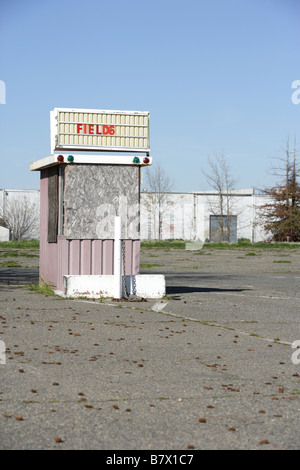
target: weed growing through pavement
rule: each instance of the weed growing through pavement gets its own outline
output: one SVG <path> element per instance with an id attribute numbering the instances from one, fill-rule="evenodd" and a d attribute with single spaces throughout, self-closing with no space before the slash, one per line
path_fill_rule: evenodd
<path id="1" fill-rule="evenodd" d="M 28 285 L 28 290 L 41 294 L 53 296 L 55 295 L 55 293 L 52 287 L 47 284 L 41 284 L 43 285 L 37 284 L 32 284 Z"/>

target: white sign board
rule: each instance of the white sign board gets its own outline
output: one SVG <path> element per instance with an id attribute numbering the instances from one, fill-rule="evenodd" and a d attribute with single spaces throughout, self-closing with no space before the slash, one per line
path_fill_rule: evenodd
<path id="1" fill-rule="evenodd" d="M 50 112 L 51 134 L 51 153 L 58 151 L 80 150 L 124 152 L 150 152 L 149 137 L 149 112 L 141 111 L 126 111 L 83 109 L 61 108 L 55 108 Z"/>

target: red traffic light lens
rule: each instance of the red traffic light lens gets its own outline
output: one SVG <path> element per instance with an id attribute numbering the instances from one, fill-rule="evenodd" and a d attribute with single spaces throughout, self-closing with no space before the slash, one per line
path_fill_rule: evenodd
<path id="1" fill-rule="evenodd" d="M 150 160 L 148 157 L 146 157 L 143 159 L 143 163 L 145 164 L 149 164 Z"/>
<path id="2" fill-rule="evenodd" d="M 57 161 L 61 163 L 64 162 L 64 156 L 62 155 L 58 155 L 57 160 Z"/>

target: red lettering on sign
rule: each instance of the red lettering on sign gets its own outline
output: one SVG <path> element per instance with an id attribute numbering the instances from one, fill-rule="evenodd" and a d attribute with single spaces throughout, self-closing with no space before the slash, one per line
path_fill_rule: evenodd
<path id="1" fill-rule="evenodd" d="M 114 135 L 115 133 L 115 126 L 113 125 L 109 125 L 89 124 L 77 124 L 77 134 L 84 134 L 95 135 L 93 134 L 100 135 Z"/>

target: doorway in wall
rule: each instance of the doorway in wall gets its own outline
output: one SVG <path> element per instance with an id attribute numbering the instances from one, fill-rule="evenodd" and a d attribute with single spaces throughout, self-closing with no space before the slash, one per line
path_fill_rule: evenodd
<path id="1" fill-rule="evenodd" d="M 215 243 L 222 242 L 237 243 L 237 216 L 233 215 L 210 215 L 210 241 Z"/>

